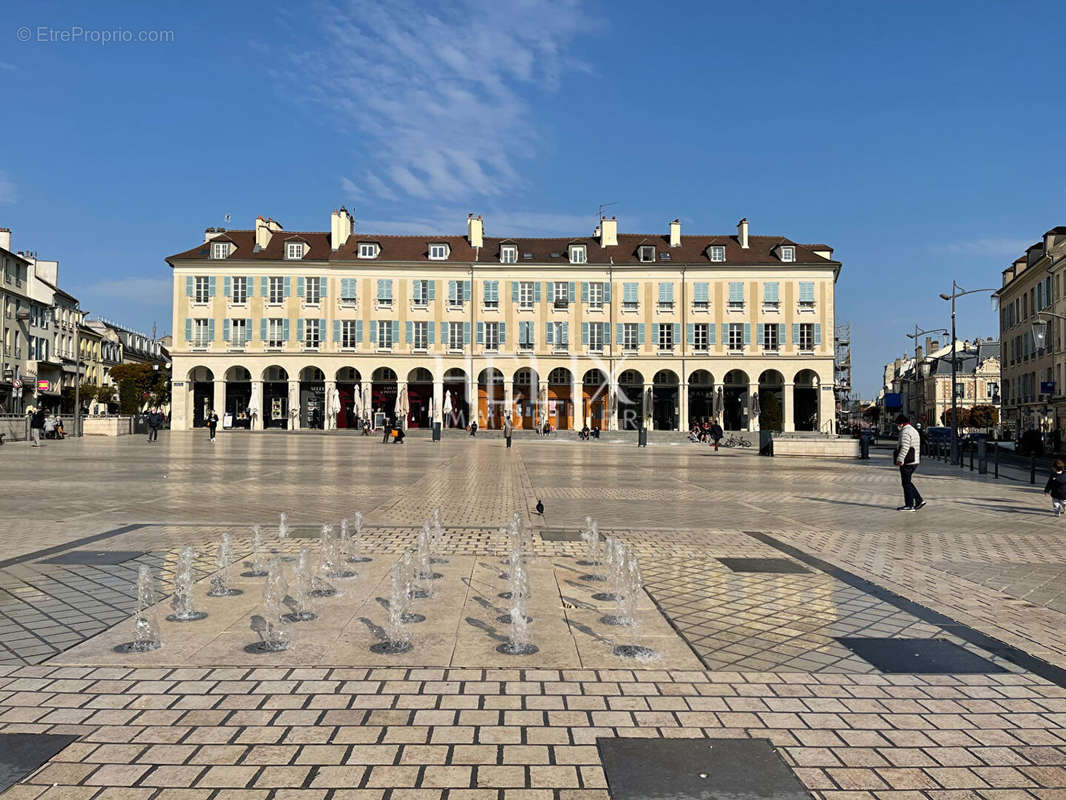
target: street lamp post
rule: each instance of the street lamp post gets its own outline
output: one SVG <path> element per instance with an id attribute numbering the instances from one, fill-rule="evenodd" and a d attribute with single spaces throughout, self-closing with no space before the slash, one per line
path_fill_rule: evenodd
<path id="1" fill-rule="evenodd" d="M 971 290 L 965 290 L 953 280 L 952 294 L 940 293 L 940 298 L 946 301 L 951 300 L 951 360 L 952 374 L 951 391 L 952 413 L 951 440 L 951 451 L 952 463 L 956 463 L 961 458 L 958 447 L 957 402 L 956 383 L 957 368 L 956 347 L 956 298 L 966 295 L 983 292 L 996 292 L 996 288 L 987 288 Z"/>
<path id="2" fill-rule="evenodd" d="M 916 322 L 914 334 L 907 333 L 906 336 L 914 340 L 914 378 L 916 398 L 919 396 L 920 388 L 920 374 L 918 362 L 918 340 L 920 336 L 932 333 L 941 333 L 948 334 L 947 329 L 940 329 L 920 330 Z M 919 418 L 915 421 L 920 421 L 920 406 L 916 399 L 915 406 L 915 416 Z"/>
<path id="3" fill-rule="evenodd" d="M 76 302 L 75 307 L 75 342 L 74 346 L 75 364 L 74 431 L 74 437 L 81 437 L 80 393 L 81 362 L 80 345 L 80 337 L 81 317 L 80 302 Z"/>

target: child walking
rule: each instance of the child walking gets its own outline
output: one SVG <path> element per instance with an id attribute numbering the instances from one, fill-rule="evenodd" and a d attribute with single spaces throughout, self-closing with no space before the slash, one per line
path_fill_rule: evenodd
<path id="1" fill-rule="evenodd" d="M 1061 459 L 1054 462 L 1052 472 L 1045 487 L 1044 494 L 1052 497 L 1053 509 L 1056 516 L 1061 516 L 1066 508 L 1066 465 Z"/>

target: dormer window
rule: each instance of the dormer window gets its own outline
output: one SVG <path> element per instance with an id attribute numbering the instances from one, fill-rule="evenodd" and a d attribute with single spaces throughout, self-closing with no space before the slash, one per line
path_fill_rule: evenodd
<path id="1" fill-rule="evenodd" d="M 305 244 L 301 242 L 287 242 L 286 245 L 285 258 L 289 260 L 302 259 L 305 252 Z"/>
<path id="2" fill-rule="evenodd" d="M 449 255 L 449 246 L 446 244 L 429 244 L 429 258 L 432 260 L 446 260 Z"/>
<path id="3" fill-rule="evenodd" d="M 639 261 L 646 263 L 650 263 L 655 261 L 655 247 L 652 245 L 643 245 L 638 248 Z"/>
<path id="4" fill-rule="evenodd" d="M 781 246 L 779 250 L 781 262 L 795 262 L 795 250 L 793 246 Z"/>
<path id="5" fill-rule="evenodd" d="M 362 242 L 358 244 L 358 258 L 368 258 L 366 259 L 376 258 L 380 249 L 376 243 Z"/>
<path id="6" fill-rule="evenodd" d="M 517 263 L 518 257 L 518 248 L 514 245 L 502 245 L 500 253 L 500 263 L 510 264 Z"/>
<path id="7" fill-rule="evenodd" d="M 572 245 L 569 249 L 569 257 L 570 263 L 577 264 L 582 264 L 587 262 L 587 253 L 585 245 Z"/>
<path id="8" fill-rule="evenodd" d="M 724 263 L 726 259 L 725 254 L 725 246 L 721 245 L 712 245 L 709 249 L 710 261 L 717 263 Z"/>
<path id="9" fill-rule="evenodd" d="M 211 254 L 211 259 L 225 259 L 230 255 L 231 249 L 231 244 L 227 242 L 217 242 L 212 243 Z"/>

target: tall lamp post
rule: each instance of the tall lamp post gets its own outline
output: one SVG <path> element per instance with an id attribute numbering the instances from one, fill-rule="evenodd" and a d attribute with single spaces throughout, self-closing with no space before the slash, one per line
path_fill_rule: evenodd
<path id="1" fill-rule="evenodd" d="M 1043 316 L 1050 317 L 1062 320 L 1066 320 L 1066 316 L 1046 311 L 1040 311 L 1035 314 L 1036 318 L 1031 325 L 1034 343 L 1037 350 L 1043 349 L 1047 349 L 1048 327 L 1048 322 L 1039 318 Z M 1059 387 L 1055 386 L 1053 391 L 1058 391 Z M 1049 414 L 1046 411 L 1045 420 Z M 1056 419 L 1056 428 L 1057 426 L 1057 417 Z"/>
<path id="2" fill-rule="evenodd" d="M 945 329 L 920 330 L 916 322 L 914 334 L 907 333 L 906 336 L 914 340 L 914 367 L 915 375 L 914 377 L 916 398 L 918 398 L 920 374 L 918 360 L 918 340 L 920 336 L 932 333 L 943 333 L 948 336 L 949 332 Z M 920 417 L 920 407 L 916 399 L 916 415 Z"/>
<path id="3" fill-rule="evenodd" d="M 74 343 L 75 367 L 74 428 L 74 437 L 81 437 L 80 391 L 81 373 L 80 331 L 82 320 L 82 313 L 80 307 L 80 302 L 76 301 L 75 308 L 75 345 Z"/>
<path id="4" fill-rule="evenodd" d="M 952 377 L 951 390 L 952 412 L 951 439 L 951 452 L 952 462 L 956 463 L 960 457 L 958 445 L 957 405 L 956 379 L 957 369 L 956 346 L 956 299 L 962 296 L 975 293 L 986 292 L 992 293 L 999 290 L 992 288 L 986 288 L 971 290 L 965 290 L 953 280 L 952 294 L 940 293 L 939 298 L 951 302 L 951 359 Z"/>

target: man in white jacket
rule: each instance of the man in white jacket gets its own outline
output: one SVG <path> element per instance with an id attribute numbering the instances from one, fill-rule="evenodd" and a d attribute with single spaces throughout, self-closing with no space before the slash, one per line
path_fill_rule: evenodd
<path id="1" fill-rule="evenodd" d="M 904 415 L 899 415 L 896 420 L 899 430 L 898 446 L 895 452 L 895 463 L 900 468 L 901 480 L 904 496 L 904 505 L 896 509 L 903 511 L 916 511 L 924 507 L 926 503 L 912 482 L 912 476 L 920 461 L 920 436 L 916 429 L 910 425 L 909 418 Z"/>

